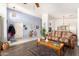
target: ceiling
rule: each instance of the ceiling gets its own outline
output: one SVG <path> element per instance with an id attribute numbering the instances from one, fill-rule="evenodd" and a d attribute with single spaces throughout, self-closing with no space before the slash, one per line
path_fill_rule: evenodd
<path id="1" fill-rule="evenodd" d="M 27 9 L 32 12 L 35 13 L 36 11 L 40 14 L 47 13 L 53 17 L 58 18 L 62 18 L 64 16 L 66 18 L 77 18 L 77 8 L 79 8 L 79 4 L 77 3 L 39 3 L 40 7 L 38 8 L 37 9 L 34 3 L 30 3 L 22 4 L 24 3 L 19 3 L 19 7 L 20 6 L 26 9 Z"/>

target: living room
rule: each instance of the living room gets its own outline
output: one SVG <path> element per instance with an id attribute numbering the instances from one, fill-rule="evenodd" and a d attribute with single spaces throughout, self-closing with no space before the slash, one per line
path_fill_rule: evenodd
<path id="1" fill-rule="evenodd" d="M 14 56 L 19 55 L 17 56 L 22 55 L 26 55 L 24 56 L 30 55 L 57 55 L 55 56 L 63 55 L 79 55 L 78 53 L 78 49 L 79 50 L 77 46 L 78 46 L 77 33 L 77 8 L 79 8 L 79 4 L 71 3 L 17 3 L 13 4 L 2 4 L 0 5 L 1 9 L 0 11 L 2 18 L 3 16 L 4 21 L 1 22 L 3 22 L 1 26 L 0 27 L 3 29 L 0 29 L 0 32 L 2 32 L 2 36 L 0 36 L 2 43 L 2 53 L 0 54 L 5 55 L 16 55 Z M 8 32 L 8 30 L 10 25 L 13 25 L 16 33 L 15 33 L 13 37 L 8 37 L 10 36 Z M 30 48 L 31 52 L 27 52 Z M 13 52 L 11 52 L 11 49 L 13 49 Z M 16 51 L 22 51 L 18 53 Z M 1 12 L 4 10 L 6 12 Z M 28 49 L 27 49 L 26 45 L 27 47 L 28 45 Z M 52 54 L 52 50 L 54 50 L 53 52 Z M 19 48 L 19 49 L 17 48 L 18 46 Z M 26 52 L 26 53 L 23 52 L 27 51 Z M 25 49 L 26 47 L 26 50 L 23 49 Z M 7 20 L 7 24 L 6 22 Z M 40 50 L 41 48 L 41 52 Z M 67 52 L 66 50 L 67 48 Z M 46 52 L 47 50 L 47 54 Z M 69 53 L 70 50 L 70 54 Z M 36 51 L 38 52 L 35 52 Z M 33 51 L 33 54 L 32 53 Z"/>

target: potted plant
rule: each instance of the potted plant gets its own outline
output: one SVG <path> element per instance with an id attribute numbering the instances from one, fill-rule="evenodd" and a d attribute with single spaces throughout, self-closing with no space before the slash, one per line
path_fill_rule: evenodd
<path id="1" fill-rule="evenodd" d="M 41 32 L 41 36 L 44 37 L 46 37 L 46 29 L 44 27 Z"/>

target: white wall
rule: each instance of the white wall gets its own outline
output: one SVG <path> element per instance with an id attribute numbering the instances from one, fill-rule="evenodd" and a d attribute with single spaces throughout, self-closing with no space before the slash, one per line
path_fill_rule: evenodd
<path id="1" fill-rule="evenodd" d="M 50 22 L 51 24 L 52 30 L 55 30 L 53 29 L 57 30 L 57 26 L 58 27 L 63 25 L 63 18 L 58 18 L 56 19 L 52 17 L 50 18 L 48 14 L 42 14 L 42 27 L 43 27 L 47 28 L 45 29 L 48 30 L 49 24 Z M 76 34 L 77 33 L 76 29 L 77 31 L 77 19 L 75 18 L 64 18 L 64 25 L 65 25 L 69 26 L 69 30 L 72 32 Z M 44 25 L 45 22 L 46 25 Z"/>
<path id="2" fill-rule="evenodd" d="M 2 40 L 5 41 L 7 40 L 7 11 L 6 7 L 7 9 L 7 4 L 2 4 L 4 3 L 1 4 L 0 2 L 0 16 L 2 16 L 3 20 L 2 24 L 3 24 L 2 28 L 3 26 L 2 30 L 3 28 L 2 33 Z"/>
<path id="3" fill-rule="evenodd" d="M 78 47 L 79 45 L 79 7 L 77 10 L 78 13 L 77 14 L 78 19 L 77 17 L 77 40 L 78 38 L 77 43 Z"/>
<path id="4" fill-rule="evenodd" d="M 42 15 L 42 28 L 45 28 L 47 33 L 48 31 L 48 15 L 49 14 L 45 13 L 43 14 Z"/>
<path id="5" fill-rule="evenodd" d="M 56 19 L 53 17 L 51 16 L 53 15 L 48 15 L 48 27 L 51 27 L 54 32 L 55 28 L 55 23 Z M 50 24 L 51 22 L 51 26 Z"/>
<path id="6" fill-rule="evenodd" d="M 13 9 L 14 9 L 13 6 L 14 8 L 15 6 L 15 10 L 17 10 L 23 13 L 29 14 L 33 16 L 39 17 L 34 11 L 33 13 L 34 9 L 32 11 L 27 9 L 28 8 L 24 8 L 24 6 L 22 6 L 18 3 L 9 3 L 8 6 L 8 8 Z M 38 8 L 37 11 L 39 10 Z"/>
<path id="7" fill-rule="evenodd" d="M 3 30 L 2 32 L 3 28 L 3 24 L 2 20 L 3 20 L 1 16 L 0 17 L 0 41 L 2 41 L 3 37 L 3 32 L 2 34 Z"/>
<path id="8" fill-rule="evenodd" d="M 16 15 L 16 17 L 14 17 L 12 16 L 12 12 L 14 12 L 14 10 L 9 8 L 7 8 L 8 14 L 8 28 L 10 24 L 14 24 L 13 25 L 17 22 L 22 22 L 24 26 L 25 24 L 27 28 L 27 29 L 26 31 L 23 27 L 23 35 L 24 37 L 23 38 L 27 39 L 25 38 L 29 37 L 29 32 L 32 30 L 36 30 L 37 33 L 39 37 L 40 36 L 41 24 L 41 18 L 34 16 L 33 16 L 29 14 L 23 13 L 19 11 L 16 11 L 15 9 Z M 40 26 L 39 27 L 39 29 L 36 29 L 36 25 Z"/>
<path id="9" fill-rule="evenodd" d="M 7 41 L 7 7 L 12 8 L 14 7 L 14 4 L 6 4 L 2 3 L 2 5 L 0 2 L 0 16 L 4 17 L 3 18 L 3 26 L 2 30 L 3 28 L 2 35 L 2 39 L 3 41 Z M 31 15 L 36 16 L 35 14 L 23 8 L 17 4 L 15 4 L 16 8 L 16 10 L 21 11 L 24 13 Z"/>
<path id="10" fill-rule="evenodd" d="M 64 19 L 64 25 L 68 25 L 70 27 L 70 31 L 76 34 L 76 32 L 77 26 L 76 28 L 77 23 L 77 19 L 75 18 L 71 19 L 73 18 L 69 19 Z M 63 19 L 56 19 L 55 24 L 55 29 L 57 29 L 57 27 L 63 25 Z"/>

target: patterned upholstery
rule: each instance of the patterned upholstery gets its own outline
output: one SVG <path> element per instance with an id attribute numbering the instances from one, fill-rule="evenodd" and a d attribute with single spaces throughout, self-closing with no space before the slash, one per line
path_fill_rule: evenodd
<path id="1" fill-rule="evenodd" d="M 52 35 L 54 38 L 55 31 L 54 32 L 53 30 Z"/>
<path id="2" fill-rule="evenodd" d="M 53 35 L 52 40 L 59 41 L 60 36 L 61 38 L 61 33 L 63 32 L 60 31 L 55 31 L 54 33 L 54 37 Z"/>
<path id="3" fill-rule="evenodd" d="M 69 42 L 73 34 L 72 32 L 66 31 L 53 31 L 51 34 L 50 32 L 48 36 L 49 38 L 48 39 L 50 40 L 62 42 L 66 43 L 68 45 L 71 43 Z"/>
<path id="4" fill-rule="evenodd" d="M 52 39 L 52 33 L 49 33 L 48 35 L 48 39 Z"/>
<path id="5" fill-rule="evenodd" d="M 62 35 L 61 36 L 62 32 L 60 31 L 58 31 L 58 37 L 61 37 Z"/>

